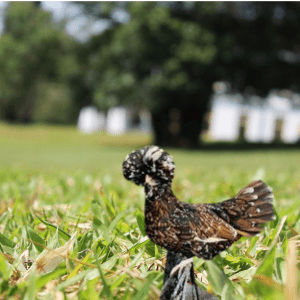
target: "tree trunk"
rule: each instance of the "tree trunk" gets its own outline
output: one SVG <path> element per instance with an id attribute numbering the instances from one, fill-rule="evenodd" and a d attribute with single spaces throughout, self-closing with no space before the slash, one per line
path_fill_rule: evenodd
<path id="1" fill-rule="evenodd" d="M 184 99 L 180 102 L 175 100 L 176 106 L 171 103 L 167 106 L 152 111 L 152 118 L 154 133 L 154 143 L 159 146 L 163 147 L 163 146 L 179 148 L 200 148 L 200 135 L 203 125 L 205 116 L 207 112 L 208 102 L 209 96 L 207 100 L 203 99 L 197 99 L 191 103 L 190 100 L 186 105 Z"/>

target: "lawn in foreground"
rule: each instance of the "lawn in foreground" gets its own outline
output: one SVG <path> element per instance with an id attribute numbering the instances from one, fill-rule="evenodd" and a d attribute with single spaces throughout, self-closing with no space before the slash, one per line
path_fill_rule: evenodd
<path id="1" fill-rule="evenodd" d="M 122 139 L 103 135 L 83 136 L 73 128 L 31 127 L 27 128 L 0 126 L 2 145 L 0 152 L 0 201 L 0 251 L 5 254 L 0 255 L 0 297 L 15 299 L 53 299 L 62 295 L 75 299 L 90 299 L 94 295 L 102 299 L 157 299 L 162 285 L 165 251 L 155 245 L 145 237 L 143 217 L 144 197 L 142 189 L 124 180 L 121 171 L 122 161 L 129 152 L 150 142 L 150 137 L 131 134 Z M 199 286 L 225 299 L 283 299 L 285 283 L 288 282 L 287 288 L 293 289 L 292 285 L 299 276 L 293 269 L 291 263 L 286 264 L 284 260 L 292 258 L 287 249 L 298 243 L 297 235 L 300 231 L 300 215 L 298 194 L 300 189 L 299 152 L 294 150 L 286 151 L 213 152 L 197 151 L 190 152 L 167 149 L 173 156 L 176 164 L 174 192 L 181 200 L 196 203 L 221 201 L 231 197 L 252 180 L 261 178 L 274 188 L 275 206 L 278 217 L 276 221 L 269 223 L 260 236 L 249 239 L 243 238 L 232 247 L 220 255 L 212 262 L 207 263 L 198 258 L 194 259 Z M 20 282 L 20 272 L 26 272 L 26 267 L 30 261 L 22 256 L 27 248 L 31 261 L 37 261 L 36 271 L 31 271 L 26 281 Z M 76 231 L 76 238 L 68 255 L 60 249 Z M 52 270 L 50 261 L 62 262 Z M 46 249 L 57 249 L 57 253 Z M 285 299 L 294 299 L 287 295 Z M 51 273 L 42 274 L 43 270 Z"/>

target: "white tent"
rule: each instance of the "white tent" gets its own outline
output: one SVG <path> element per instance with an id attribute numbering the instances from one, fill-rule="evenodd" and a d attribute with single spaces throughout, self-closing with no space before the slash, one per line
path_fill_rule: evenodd
<path id="1" fill-rule="evenodd" d="M 107 119 L 106 129 L 109 134 L 115 135 L 119 135 L 125 133 L 126 129 L 128 115 L 125 108 L 123 107 L 114 107 L 108 110 Z"/>
<path id="2" fill-rule="evenodd" d="M 238 138 L 239 130 L 240 119 L 242 112 L 242 108 L 240 104 L 235 97 L 231 97 L 223 95 L 219 95 L 221 96 L 217 96 L 213 99 L 210 125 L 210 135 L 213 140 L 229 141 L 233 141 Z"/>
<path id="3" fill-rule="evenodd" d="M 264 112 L 262 108 L 256 105 L 252 107 L 249 107 L 247 117 L 245 133 L 245 139 L 250 142 L 261 142 L 262 140 L 262 128 L 260 128 L 264 125 L 262 124 L 263 120 L 263 116 Z"/>
<path id="4" fill-rule="evenodd" d="M 89 106 L 81 109 L 78 120 L 77 125 L 78 129 L 82 132 L 88 134 L 90 134 L 98 131 L 103 130 L 105 122 L 105 116 L 103 113 L 99 113 L 97 109 L 95 107 Z"/>
<path id="5" fill-rule="evenodd" d="M 286 143 L 295 143 L 299 141 L 300 139 L 300 112 L 292 112 L 287 116 L 285 116 L 285 119 L 283 124 L 282 133 L 282 140 Z"/>
<path id="6" fill-rule="evenodd" d="M 152 129 L 151 116 L 149 112 L 145 110 L 138 110 L 131 108 L 119 106 L 120 107 L 114 107 L 108 110 L 107 118 L 106 129 L 109 134 L 115 135 L 119 135 L 124 133 L 128 131 L 137 131 L 147 133 L 151 132 Z"/>
<path id="7" fill-rule="evenodd" d="M 292 93 L 285 92 L 285 94 L 272 91 L 267 98 L 263 101 L 257 97 L 253 97 L 248 105 L 243 104 L 238 96 L 227 94 L 215 94 L 212 100 L 212 104 L 210 126 L 209 132 L 212 139 L 217 141 L 235 141 L 238 137 L 240 131 L 241 121 L 241 117 L 246 117 L 245 132 L 245 139 L 250 142 L 255 142 L 270 143 L 274 141 L 276 136 L 276 132 L 280 134 L 280 138 L 283 142 L 290 143 L 294 143 L 300 140 L 300 108 L 292 101 L 291 97 L 286 97 Z"/>

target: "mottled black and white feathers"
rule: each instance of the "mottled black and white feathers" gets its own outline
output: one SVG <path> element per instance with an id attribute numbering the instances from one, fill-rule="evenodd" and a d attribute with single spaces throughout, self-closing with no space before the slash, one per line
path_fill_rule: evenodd
<path id="1" fill-rule="evenodd" d="M 242 236 L 252 236 L 259 233 L 261 229 L 260 225 L 275 218 L 272 204 L 273 198 L 272 189 L 261 181 L 254 181 L 239 192 L 234 198 L 215 204 L 192 204 L 179 201 L 174 195 L 171 189 L 171 185 L 174 175 L 175 165 L 172 157 L 157 146 L 148 146 L 128 154 L 123 164 L 123 173 L 126 179 L 133 181 L 135 184 L 144 186 L 146 198 L 145 209 L 145 217 L 146 233 L 152 241 L 168 250 L 181 253 L 187 257 L 197 256 L 206 259 L 211 259 L 220 252 L 226 249 Z"/>
<path id="2" fill-rule="evenodd" d="M 144 148 L 133 152 L 128 154 L 123 164 L 123 171 L 124 177 L 128 180 L 133 181 L 135 184 L 144 186 L 146 182 L 146 175 L 148 175 L 163 186 L 170 185 L 174 176 L 175 165 L 172 156 L 165 152 L 157 146 L 148 146 Z"/>

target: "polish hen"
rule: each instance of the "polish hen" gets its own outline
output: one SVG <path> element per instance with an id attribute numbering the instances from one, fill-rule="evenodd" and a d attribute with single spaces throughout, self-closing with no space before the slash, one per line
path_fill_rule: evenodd
<path id="1" fill-rule="evenodd" d="M 234 198 L 216 204 L 192 204 L 179 201 L 173 193 L 171 189 L 175 166 L 172 156 L 156 146 L 148 146 L 130 153 L 123 162 L 123 173 L 126 179 L 132 181 L 136 184 L 144 186 L 146 198 L 145 205 L 145 227 L 148 237 L 156 244 L 176 253 L 180 253 L 187 257 L 196 256 L 207 260 L 212 258 L 229 247 L 243 236 L 256 236 L 261 230 L 261 224 L 275 219 L 272 202 L 273 198 L 272 189 L 262 181 L 254 181 L 241 190 Z"/>

